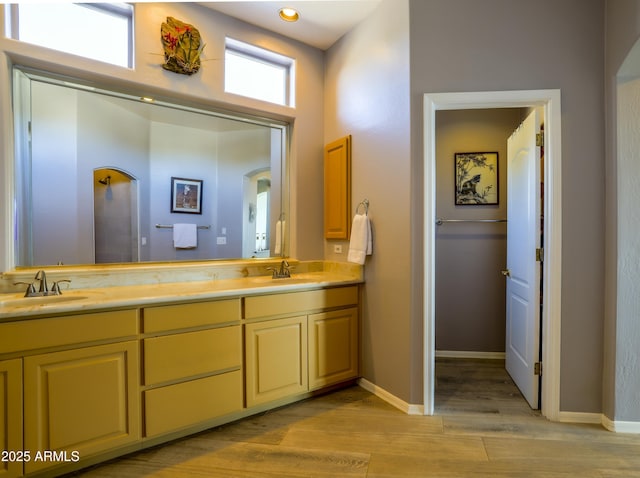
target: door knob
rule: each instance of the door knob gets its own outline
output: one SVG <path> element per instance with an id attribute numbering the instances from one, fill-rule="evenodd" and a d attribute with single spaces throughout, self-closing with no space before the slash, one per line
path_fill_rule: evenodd
<path id="1" fill-rule="evenodd" d="M 511 273 L 509 269 L 506 269 L 501 271 L 502 275 L 504 275 L 506 277 L 511 277 Z"/>

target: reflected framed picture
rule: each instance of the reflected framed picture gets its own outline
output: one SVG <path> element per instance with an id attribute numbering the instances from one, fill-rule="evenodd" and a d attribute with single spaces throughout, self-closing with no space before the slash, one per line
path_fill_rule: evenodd
<path id="1" fill-rule="evenodd" d="M 171 177 L 171 213 L 183 213 L 202 214 L 202 194 L 203 180 L 181 178 L 177 177 Z"/>
<path id="2" fill-rule="evenodd" d="M 467 153 L 455 153 L 455 205 L 498 205 L 499 201 L 498 186 L 498 152 L 469 152 Z"/>

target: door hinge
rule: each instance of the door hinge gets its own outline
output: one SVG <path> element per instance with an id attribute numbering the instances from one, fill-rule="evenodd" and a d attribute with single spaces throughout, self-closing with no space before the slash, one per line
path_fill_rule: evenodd
<path id="1" fill-rule="evenodd" d="M 542 376 L 542 363 L 540 362 L 536 362 L 534 365 L 534 375 L 541 376 Z"/>
<path id="2" fill-rule="evenodd" d="M 536 146 L 539 147 L 543 147 L 544 145 L 544 133 L 540 132 L 541 133 L 536 133 Z"/>
<path id="3" fill-rule="evenodd" d="M 543 262 L 544 252 L 543 248 L 536 248 L 536 261 L 539 262 Z"/>

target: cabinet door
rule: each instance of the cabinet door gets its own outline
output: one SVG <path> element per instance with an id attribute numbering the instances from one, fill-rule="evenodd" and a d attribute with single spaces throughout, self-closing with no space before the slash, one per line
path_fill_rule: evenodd
<path id="1" fill-rule="evenodd" d="M 50 450 L 67 452 L 67 458 L 71 459 L 74 453 L 81 458 L 138 441 L 140 437 L 139 362 L 138 341 L 130 341 L 121 343 L 97 346 L 33 356 L 24 358 L 24 428 L 25 449 L 31 450 L 32 460 L 24 465 L 27 473 L 60 464 L 53 461 L 39 461 L 33 459 L 36 453 Z"/>
<path id="2" fill-rule="evenodd" d="M 313 390 L 331 384 L 358 377 L 358 308 L 353 308 L 309 315 L 309 388 Z"/>
<path id="3" fill-rule="evenodd" d="M 246 398 L 248 407 L 271 401 L 308 390 L 307 371 L 307 320 L 306 316 L 295 317 L 247 324 L 245 329 L 246 337 Z"/>
<path id="4" fill-rule="evenodd" d="M 0 362 L 0 451 L 7 452 L 19 452 L 23 451 L 22 438 L 22 359 L 15 359 Z M 0 477 L 7 478 L 22 476 L 23 465 L 19 457 L 8 456 L 6 461 L 0 461 Z"/>
<path id="5" fill-rule="evenodd" d="M 324 213 L 325 239 L 348 239 L 350 233 L 351 181 L 351 136 L 349 135 L 325 146 L 324 159 Z"/>

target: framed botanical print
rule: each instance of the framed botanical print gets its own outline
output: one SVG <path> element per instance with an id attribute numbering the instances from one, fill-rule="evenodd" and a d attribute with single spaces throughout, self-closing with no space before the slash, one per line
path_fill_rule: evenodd
<path id="1" fill-rule="evenodd" d="M 203 182 L 202 180 L 171 177 L 171 213 L 183 213 L 202 214 L 202 190 Z"/>
<path id="2" fill-rule="evenodd" d="M 455 153 L 455 205 L 497 205 L 499 201 L 498 186 L 498 152 L 469 152 L 467 153 Z"/>

